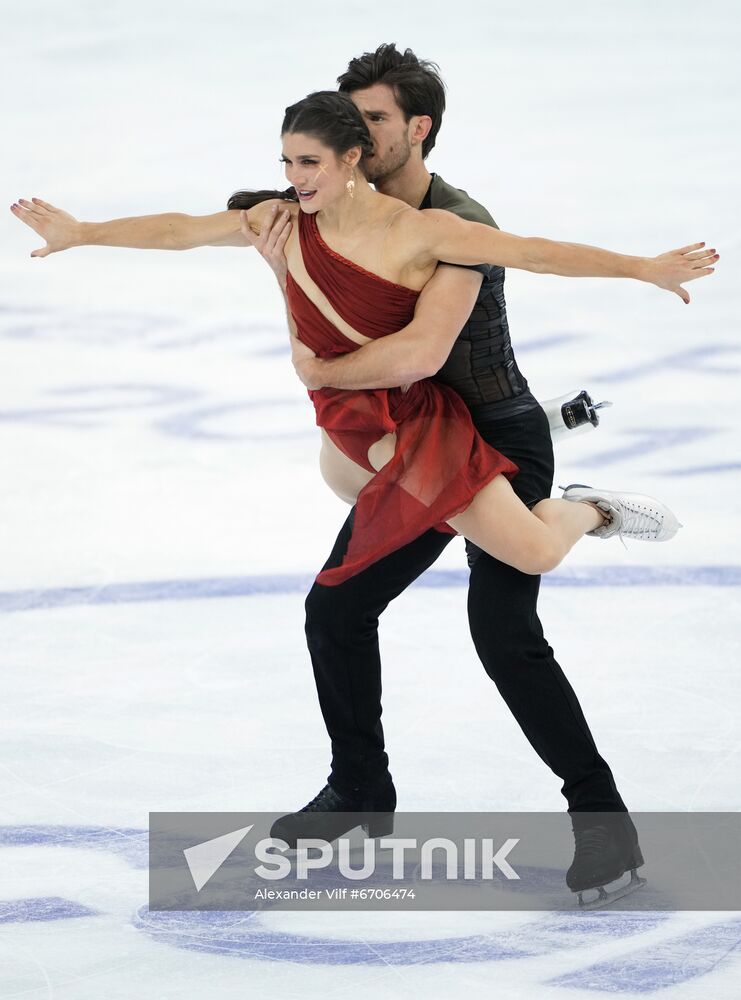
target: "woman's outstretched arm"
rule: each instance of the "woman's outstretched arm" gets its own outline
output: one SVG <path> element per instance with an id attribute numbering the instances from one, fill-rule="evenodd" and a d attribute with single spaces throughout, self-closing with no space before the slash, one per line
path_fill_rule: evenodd
<path id="1" fill-rule="evenodd" d="M 31 257 L 41 257 L 76 246 L 90 245 L 169 250 L 184 250 L 202 246 L 250 246 L 240 228 L 240 210 L 234 209 L 203 216 L 194 216 L 181 213 L 167 213 L 118 219 L 97 223 L 81 222 L 66 212 L 38 198 L 30 200 L 21 199 L 10 207 L 11 212 L 46 241 L 46 245 L 32 252 Z M 250 209 L 248 215 L 250 227 L 259 232 L 261 219 L 274 201 L 265 201 Z"/>
<path id="2" fill-rule="evenodd" d="M 712 273 L 719 256 L 714 250 L 707 250 L 704 243 L 697 243 L 653 257 L 629 256 L 586 245 L 556 241 L 535 237 L 519 237 L 479 223 L 465 221 L 442 210 L 429 210 L 422 212 L 400 212 L 395 221 L 398 241 L 404 241 L 422 270 L 432 259 L 461 264 L 488 263 L 536 272 L 575 277 L 612 277 L 631 278 L 652 283 L 675 293 L 687 304 L 691 299 L 681 284 Z"/>

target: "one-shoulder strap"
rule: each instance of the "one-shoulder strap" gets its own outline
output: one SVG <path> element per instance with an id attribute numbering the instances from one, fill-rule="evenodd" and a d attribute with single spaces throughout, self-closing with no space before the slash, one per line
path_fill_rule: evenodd
<path id="1" fill-rule="evenodd" d="M 300 213 L 299 220 L 299 236 L 304 265 L 308 275 L 325 295 L 337 313 L 354 329 L 365 336 L 376 338 L 403 328 L 411 319 L 419 293 L 375 274 L 339 254 L 326 244 L 318 230 L 315 213 Z"/>

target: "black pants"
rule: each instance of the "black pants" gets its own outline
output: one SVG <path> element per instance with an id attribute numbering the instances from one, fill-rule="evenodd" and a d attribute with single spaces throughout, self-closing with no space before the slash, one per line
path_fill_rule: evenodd
<path id="1" fill-rule="evenodd" d="M 541 578 L 520 573 L 469 544 L 470 580 L 468 606 L 470 629 L 480 659 L 537 754 L 561 779 L 570 811 L 625 810 L 608 765 L 599 754 L 574 692 L 545 640 L 536 607 Z M 306 600 L 306 632 L 321 709 L 332 744 L 332 766 L 328 781 L 339 793 L 348 795 L 371 791 L 390 780 L 381 719 L 381 667 L 378 640 L 378 619 L 389 603 L 434 563 L 453 536 L 431 530 L 339 586 L 327 587 L 315 583 Z M 529 507 L 550 495 L 553 475 L 553 454 L 547 420 L 540 406 L 513 419 L 476 425 L 483 438 L 519 465 L 520 472 L 511 483 L 515 491 Z M 339 565 L 352 532 L 353 516 L 350 512 L 324 568 Z M 424 636 L 419 637 L 422 657 Z"/>

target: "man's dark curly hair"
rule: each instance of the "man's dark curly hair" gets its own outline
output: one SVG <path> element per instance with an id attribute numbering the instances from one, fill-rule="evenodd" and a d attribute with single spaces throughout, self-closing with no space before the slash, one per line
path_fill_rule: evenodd
<path id="1" fill-rule="evenodd" d="M 422 146 L 422 154 L 425 159 L 434 146 L 440 128 L 445 107 L 445 88 L 438 66 L 431 61 L 419 59 L 410 48 L 401 53 L 397 49 L 395 43 L 384 43 L 373 52 L 368 52 L 350 61 L 347 69 L 337 80 L 340 92 L 349 93 L 381 83 L 388 85 L 393 89 L 397 102 L 408 123 L 412 116 L 427 115 L 432 118 L 432 127 Z"/>

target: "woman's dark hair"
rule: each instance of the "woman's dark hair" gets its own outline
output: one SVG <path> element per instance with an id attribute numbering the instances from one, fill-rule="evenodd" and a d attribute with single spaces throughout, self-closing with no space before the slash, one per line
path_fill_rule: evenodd
<path id="1" fill-rule="evenodd" d="M 284 191 L 272 190 L 265 189 L 257 191 L 243 190 L 239 190 L 233 193 L 229 198 L 227 202 L 227 209 L 243 209 L 247 210 L 264 201 L 272 199 L 278 199 L 297 202 L 299 199 L 294 188 L 290 187 Z"/>
<path id="2" fill-rule="evenodd" d="M 300 133 L 312 136 L 341 156 L 354 147 L 361 147 L 361 164 L 363 156 L 372 153 L 373 145 L 366 123 L 348 95 L 334 91 L 320 91 L 312 94 L 286 109 L 280 135 Z M 227 209 L 248 209 L 263 201 L 274 198 L 297 201 L 297 196 L 293 187 L 283 191 L 238 191 L 231 195 L 227 203 Z"/>
<path id="3" fill-rule="evenodd" d="M 445 109 L 445 86 L 438 66 L 434 62 L 419 59 L 410 48 L 401 53 L 397 49 L 395 43 L 384 43 L 373 52 L 367 52 L 349 62 L 347 69 L 337 80 L 340 92 L 348 94 L 381 83 L 390 86 L 407 122 L 414 116 L 431 116 L 432 127 L 422 146 L 422 154 L 425 159 L 435 145 Z"/>
<path id="4" fill-rule="evenodd" d="M 356 146 L 360 147 L 362 156 L 373 152 L 373 143 L 367 126 L 362 115 L 348 95 L 335 91 L 319 91 L 312 94 L 286 109 L 281 131 L 281 135 L 292 133 L 302 133 L 314 137 L 330 148 L 339 156 Z"/>

